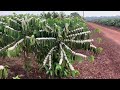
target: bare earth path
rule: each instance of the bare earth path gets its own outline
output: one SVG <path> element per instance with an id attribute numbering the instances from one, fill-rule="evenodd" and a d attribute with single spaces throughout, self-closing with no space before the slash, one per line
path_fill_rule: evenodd
<path id="1" fill-rule="evenodd" d="M 114 41 L 118 44 L 120 45 L 120 32 L 117 31 L 109 28 L 105 27 L 92 23 L 88 23 L 88 25 L 92 26 L 94 28 L 99 28 L 106 37 L 109 38 Z"/>
<path id="2" fill-rule="evenodd" d="M 80 75 L 76 78 L 82 79 L 80 78 L 84 79 L 87 78 L 87 79 L 91 78 L 92 79 L 110 79 L 110 78 L 114 79 L 118 79 L 119 78 L 120 80 L 120 31 L 118 31 L 115 29 L 103 26 L 88 22 L 88 26 L 90 29 L 91 30 L 96 29 L 94 28 L 99 28 L 102 32 L 100 34 L 96 34 L 91 37 L 95 40 L 97 40 L 95 39 L 99 37 L 102 38 L 102 42 L 100 44 L 95 41 L 94 43 L 97 47 L 101 47 L 105 50 L 102 53 L 96 56 L 95 57 L 95 61 L 93 63 L 87 62 L 89 61 L 85 61 L 82 63 L 75 63 L 75 67 L 80 71 Z M 89 55 L 88 51 L 83 54 Z M 82 51 L 77 51 L 80 52 Z"/>

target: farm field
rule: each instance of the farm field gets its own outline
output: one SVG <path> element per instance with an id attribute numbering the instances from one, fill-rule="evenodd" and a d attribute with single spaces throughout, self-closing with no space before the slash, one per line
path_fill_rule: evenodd
<path id="1" fill-rule="evenodd" d="M 89 30 L 85 21 L 81 16 L 68 16 L 63 13 L 57 14 L 59 13 L 52 12 L 54 13 L 47 13 L 43 13 L 39 15 L 22 14 L 18 15 L 14 13 L 13 15 L 5 16 L 1 16 L 0 21 L 0 53 L 1 61 L 0 78 L 4 79 L 7 78 L 13 73 L 14 73 L 16 77 L 9 77 L 11 78 L 18 78 L 22 76 L 24 77 L 31 78 L 30 73 L 36 74 L 32 71 L 35 67 L 35 72 L 44 72 L 47 76 L 47 78 L 59 78 L 70 77 L 70 76 L 74 77 L 79 74 L 79 71 L 75 69 L 73 65 L 72 65 L 75 61 L 79 61 L 87 60 L 93 62 L 94 60 L 94 56 L 92 55 L 88 55 L 90 56 L 84 55 L 85 54 L 75 52 L 74 50 L 79 49 L 80 49 L 93 52 L 94 54 L 98 54 L 101 50 L 101 48 L 99 47 L 94 46 L 92 42 L 94 41 L 90 36 L 91 31 Z M 13 69 L 8 62 L 12 62 L 13 57 L 15 61 L 12 63 L 10 63 L 15 65 Z M 23 70 L 25 74 L 20 75 L 22 74 L 16 73 L 16 72 Z M 8 58 L 6 62 L 7 63 L 5 66 L 4 62 L 6 58 Z M 16 65 L 17 64 L 15 62 L 19 62 L 18 64 L 22 64 L 22 67 L 21 65 Z M 37 75 L 37 78 L 41 78 L 41 76 Z M 13 72 L 11 71 L 15 68 L 15 72 Z M 22 69 L 18 67 L 21 66 Z M 17 57 L 19 59 L 17 60 L 16 60 Z"/>
<path id="2" fill-rule="evenodd" d="M 120 40 L 119 42 L 120 38 L 120 31 L 119 33 L 118 28 L 116 29 L 117 28 L 113 28 L 115 29 L 107 27 L 93 23 L 88 22 L 88 27 L 92 29 L 94 28 L 98 28 L 102 31 L 101 32 L 100 34 L 95 34 L 93 37 L 94 39 L 98 37 L 101 37 L 102 38 L 102 42 L 100 44 L 96 43 L 94 44 L 97 46 L 98 46 L 102 47 L 104 51 L 102 52 L 104 53 L 99 54 L 96 58 L 93 64 L 87 62 L 81 63 L 82 64 L 75 66 L 80 69 L 80 72 L 82 69 L 81 76 L 77 77 L 79 78 L 89 78 L 96 79 L 94 78 L 101 79 L 119 79 L 120 77 L 120 59 L 119 61 L 120 55 Z"/>
<path id="3" fill-rule="evenodd" d="M 103 22 L 99 20 L 99 22 L 94 21 L 88 22 L 81 16 L 75 13 L 70 14 L 72 15 L 67 15 L 63 13 L 58 13 L 52 12 L 54 13 L 43 13 L 39 15 L 25 14 L 18 14 L 20 15 L 15 14 L 6 16 L 0 16 L 0 79 L 119 79 L 120 77 L 120 59 L 119 61 L 120 55 L 120 32 L 119 25 L 116 20 L 116 19 L 113 20 Z"/>

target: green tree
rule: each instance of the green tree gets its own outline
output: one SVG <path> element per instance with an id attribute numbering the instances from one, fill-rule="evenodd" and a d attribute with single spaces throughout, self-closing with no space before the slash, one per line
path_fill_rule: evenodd
<path id="1" fill-rule="evenodd" d="M 82 17 L 76 12 L 74 12 L 70 14 L 70 16 L 77 17 Z"/>

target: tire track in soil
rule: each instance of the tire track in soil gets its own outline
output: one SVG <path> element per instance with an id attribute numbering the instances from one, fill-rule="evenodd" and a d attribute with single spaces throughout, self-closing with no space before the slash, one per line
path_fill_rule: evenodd
<path id="1" fill-rule="evenodd" d="M 94 44 L 95 45 L 98 47 L 102 47 L 104 51 L 100 54 L 99 55 L 95 55 L 95 61 L 92 63 L 91 63 L 87 61 L 83 61 L 82 63 L 77 63 L 77 61 L 74 65 L 77 70 L 79 70 L 80 74 L 80 75 L 75 78 L 78 79 L 120 79 L 120 32 L 119 32 L 114 29 L 109 28 L 99 25 L 93 23 L 89 23 L 88 21 L 88 26 L 90 30 L 94 30 L 94 29 L 98 28 L 102 31 L 101 32 L 99 35 L 98 33 L 94 34 L 91 38 L 93 38 L 95 40 L 99 37 L 102 38 L 102 42 L 100 43 L 98 43 L 95 41 Z M 89 55 L 91 54 L 87 51 L 82 53 L 85 53 L 83 54 Z M 83 52 L 79 50 L 78 50 L 77 52 Z"/>

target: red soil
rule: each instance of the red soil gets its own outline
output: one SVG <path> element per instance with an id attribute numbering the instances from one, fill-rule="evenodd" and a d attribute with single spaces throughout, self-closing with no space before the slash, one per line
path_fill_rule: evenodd
<path id="1" fill-rule="evenodd" d="M 99 37 L 102 38 L 102 42 L 100 44 L 95 41 L 94 43 L 97 47 L 102 47 L 104 51 L 100 54 L 99 55 L 95 55 L 95 60 L 93 63 L 87 62 L 89 61 L 84 61 L 81 63 L 75 64 L 76 70 L 77 68 L 80 72 L 80 75 L 76 78 L 81 79 L 81 78 L 83 79 L 87 78 L 87 79 L 91 78 L 92 79 L 108 79 L 113 78 L 111 79 L 116 79 L 120 78 L 120 32 L 115 29 L 113 29 L 99 25 L 92 23 L 88 23 L 88 26 L 90 29 L 91 30 L 98 28 L 102 31 L 101 32 L 99 35 L 98 33 L 93 35 L 92 38 L 95 40 Z M 87 54 L 87 52 L 84 53 Z M 80 52 L 79 50 L 78 52 Z M 89 53 L 88 54 L 89 56 Z"/>

